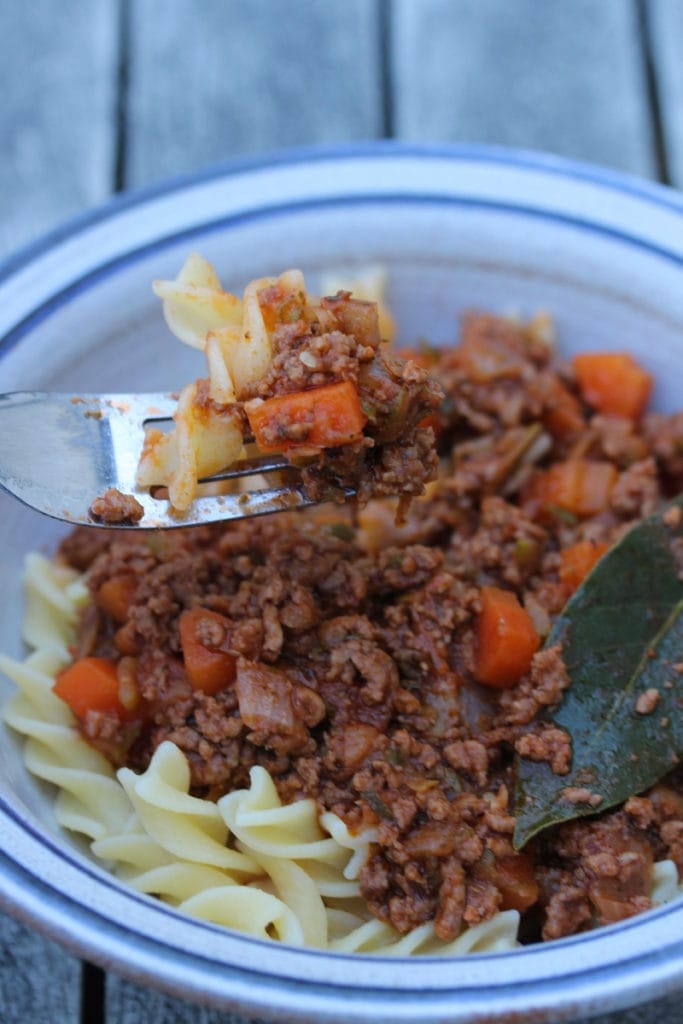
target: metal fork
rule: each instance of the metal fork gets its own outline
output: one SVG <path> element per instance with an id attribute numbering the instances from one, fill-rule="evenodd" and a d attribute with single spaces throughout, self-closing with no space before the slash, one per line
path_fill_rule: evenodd
<path id="1" fill-rule="evenodd" d="M 169 421 L 176 406 L 176 396 L 166 393 L 91 395 L 77 395 L 36 392 L 18 392 L 0 395 L 0 486 L 35 510 L 68 523 L 121 528 L 172 528 L 246 518 L 313 504 L 297 481 L 272 488 L 196 498 L 186 514 L 173 510 L 167 498 L 137 487 L 135 479 L 146 425 Z M 98 522 L 89 515 L 91 502 L 110 487 L 134 496 L 144 508 L 144 516 L 138 524 Z M 281 456 L 245 460 L 201 483 L 236 479 L 293 468 Z"/>

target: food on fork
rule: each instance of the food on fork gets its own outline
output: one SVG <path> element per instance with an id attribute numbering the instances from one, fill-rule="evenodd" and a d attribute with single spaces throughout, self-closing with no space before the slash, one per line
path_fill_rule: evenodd
<path id="1" fill-rule="evenodd" d="M 209 375 L 184 387 L 179 397 L 174 430 L 169 434 L 148 427 L 137 478 L 140 487 L 167 486 L 171 505 L 181 513 L 190 507 L 201 479 L 229 468 L 244 456 L 245 444 L 253 440 L 259 453 L 282 453 L 288 464 L 298 469 L 307 498 L 317 501 L 344 499 L 351 492 L 362 505 L 372 496 L 398 495 L 401 515 L 412 497 L 424 493 L 426 483 L 435 477 L 438 462 L 429 417 L 436 413 L 443 394 L 424 368 L 412 360 L 404 361 L 392 354 L 382 338 L 380 323 L 390 330 L 392 322 L 378 302 L 355 298 L 346 290 L 318 299 L 308 294 L 301 271 L 294 270 L 249 282 L 241 299 L 223 290 L 214 268 L 201 256 L 191 253 L 175 281 L 155 281 L 154 290 L 163 301 L 164 314 L 171 331 L 184 342 L 204 351 Z"/>
<path id="2" fill-rule="evenodd" d="M 132 887 L 167 900 L 182 911 L 256 935 L 348 953 L 457 955 L 563 936 L 628 917 L 675 896 L 683 863 L 683 729 L 680 718 L 683 498 L 671 498 L 683 489 L 683 416 L 647 413 L 651 376 L 630 358 L 599 353 L 558 362 L 547 318 L 524 324 L 485 314 L 465 316 L 460 345 L 443 351 L 419 348 L 406 366 L 422 364 L 443 383 L 446 399 L 430 416 L 441 454 L 440 476 L 396 523 L 396 500 L 372 499 L 358 511 L 335 506 L 189 530 L 113 533 L 80 528 L 62 541 L 57 562 L 29 557 L 26 633 L 36 651 L 23 664 L 0 659 L 19 689 L 5 716 L 28 739 L 27 762 L 35 773 L 59 786 L 57 821 L 92 840 L 92 851 Z M 311 445 L 329 425 L 346 437 L 360 418 L 353 399 L 323 401 L 323 420 L 309 419 L 296 391 L 269 391 L 278 374 L 272 365 L 242 394 L 263 447 L 293 438 L 301 415 Z M 203 313 L 186 302 L 166 309 L 177 330 L 189 337 L 214 309 L 204 301 Z M 368 323 L 346 295 L 330 300 L 338 322 L 338 307 Z M 320 391 L 358 385 L 355 378 L 315 381 Z M 616 412 L 604 377 L 607 366 L 623 397 Z M 215 307 L 223 320 L 237 301 L 220 294 Z M 282 308 L 282 279 L 265 289 Z M 234 382 L 236 362 L 223 365 L 222 383 Z M 303 333 L 305 353 L 321 335 Z"/>

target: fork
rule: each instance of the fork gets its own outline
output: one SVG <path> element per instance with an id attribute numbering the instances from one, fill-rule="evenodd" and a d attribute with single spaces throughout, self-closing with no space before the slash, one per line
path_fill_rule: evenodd
<path id="1" fill-rule="evenodd" d="M 185 514 L 173 509 L 162 488 L 140 489 L 136 483 L 137 466 L 143 444 L 145 426 L 169 422 L 176 407 L 177 395 L 166 393 L 90 395 L 61 394 L 30 391 L 0 394 L 0 486 L 31 508 L 54 518 L 71 523 L 113 528 L 173 528 L 246 518 L 314 504 L 298 482 L 240 493 L 197 497 Z M 93 500 L 110 488 L 134 495 L 145 511 L 139 524 L 127 522 L 114 524 L 97 521 L 88 513 Z M 244 478 L 294 468 L 280 456 L 266 456 L 241 461 L 227 470 L 200 481 L 204 483 Z"/>

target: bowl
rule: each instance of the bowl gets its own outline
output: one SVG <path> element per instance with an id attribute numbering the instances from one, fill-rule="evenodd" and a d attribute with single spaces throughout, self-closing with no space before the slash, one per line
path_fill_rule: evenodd
<path id="1" fill-rule="evenodd" d="M 348 148 L 295 151 L 252 162 L 236 162 L 123 198 L 78 220 L 8 261 L 0 271 L 0 365 L 3 390 L 123 391 L 172 389 L 198 375 L 197 354 L 177 344 L 166 331 L 150 286 L 153 277 L 174 277 L 189 249 L 197 249 L 215 264 L 227 289 L 239 292 L 249 279 L 297 265 L 313 290 L 323 270 L 381 264 L 389 271 L 388 296 L 406 343 L 420 337 L 445 346 L 455 337 L 458 313 L 471 307 L 531 314 L 541 308 L 553 312 L 564 351 L 626 348 L 641 358 L 658 381 L 653 404 L 670 411 L 680 402 L 683 356 L 683 198 L 669 189 L 564 160 L 512 150 L 377 143 Z M 16 735 L 0 730 L 0 901 L 3 907 L 89 960 L 176 995 L 225 1009 L 292 1021 L 454 1021 L 559 1020 L 661 996 L 683 984 L 683 906 L 675 902 L 608 928 L 510 953 L 484 954 L 452 960 L 351 957 L 264 943 L 181 915 L 159 902 L 126 889 L 55 826 L 51 793 L 27 774 Z M 5 592 L 0 630 L 0 650 L 20 655 L 22 557 L 30 550 L 49 550 L 66 529 L 0 494 L 0 563 Z"/>

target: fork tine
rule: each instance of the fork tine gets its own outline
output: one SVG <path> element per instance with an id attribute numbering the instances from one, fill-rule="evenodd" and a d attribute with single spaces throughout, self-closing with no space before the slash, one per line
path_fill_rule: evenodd
<path id="1" fill-rule="evenodd" d="M 3 488 L 30 507 L 46 515 L 71 523 L 92 523 L 87 511 L 92 501 L 109 487 L 136 493 L 135 470 L 143 436 L 143 420 L 150 418 L 166 418 L 172 414 L 176 404 L 174 396 L 156 393 L 140 395 L 93 395 L 53 394 L 38 392 L 19 392 L 0 396 L 0 483 Z M 147 494 L 136 494 L 147 513 L 158 517 L 160 504 Z M 117 471 L 119 458 L 124 468 L 123 478 Z"/>
<path id="2" fill-rule="evenodd" d="M 310 506 L 315 503 L 305 495 L 301 486 L 283 486 L 235 494 L 196 498 L 187 514 L 183 516 L 176 513 L 167 514 L 164 519 L 164 525 L 193 525 L 212 522 L 236 520 Z"/>
<path id="3" fill-rule="evenodd" d="M 74 395 L 29 392 L 0 395 L 0 486 L 33 509 L 62 521 L 105 528 L 172 528 L 233 520 L 314 505 L 299 482 L 241 493 L 197 497 L 186 514 L 177 513 L 166 499 L 136 486 L 138 458 L 143 444 L 145 423 L 171 419 L 177 400 L 176 395 L 155 393 L 72 396 Z M 94 499 L 111 487 L 135 496 L 145 511 L 139 524 L 96 522 L 88 513 Z M 206 479 L 208 483 L 296 468 L 279 456 L 258 456 Z"/>
<path id="4" fill-rule="evenodd" d="M 233 479 L 238 479 L 258 474 L 266 474 L 280 470 L 296 471 L 296 467 L 280 456 L 260 456 L 242 460 L 230 468 L 200 479 L 200 483 L 216 482 Z"/>

